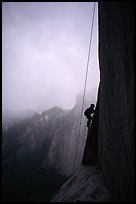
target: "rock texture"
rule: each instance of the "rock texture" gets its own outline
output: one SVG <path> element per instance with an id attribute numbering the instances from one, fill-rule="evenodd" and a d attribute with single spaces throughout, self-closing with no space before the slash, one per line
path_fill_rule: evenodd
<path id="1" fill-rule="evenodd" d="M 51 202 L 108 202 L 110 197 L 109 198 L 109 193 L 107 189 L 105 187 L 103 183 L 103 180 L 99 170 L 97 166 L 90 166 L 88 167 L 80 166 L 80 168 L 77 174 L 71 177 L 61 188 L 56 196 Z"/>
<path id="2" fill-rule="evenodd" d="M 133 184 L 134 176 L 133 178 L 134 162 L 133 160 L 134 156 L 134 143 L 133 139 L 134 135 L 134 76 L 133 57 L 134 55 L 133 48 L 134 44 L 133 31 L 134 27 L 133 23 L 134 19 L 133 3 L 126 2 L 122 3 L 109 2 L 105 3 L 101 2 L 99 4 L 99 50 L 100 72 L 100 97 L 99 130 L 99 158 L 102 174 L 106 185 L 115 199 L 122 201 L 133 201 Z"/>

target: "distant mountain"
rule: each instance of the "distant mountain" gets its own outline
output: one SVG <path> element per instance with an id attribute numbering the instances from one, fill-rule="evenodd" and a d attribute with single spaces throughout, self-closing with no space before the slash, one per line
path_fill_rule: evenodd
<path id="1" fill-rule="evenodd" d="M 8 184 L 11 177 L 14 181 L 14 177 L 17 182 L 21 178 L 28 179 L 29 176 L 32 181 L 37 179 L 35 177 L 41 179 L 41 172 L 47 178 L 47 173 L 53 171 L 52 175 L 63 175 L 61 181 L 61 176 L 59 177 L 61 182 L 71 175 L 75 167 L 79 166 L 83 152 L 86 139 L 86 120 L 83 115 L 80 132 L 79 136 L 79 124 L 81 115 L 82 97 L 82 92 L 77 96 L 76 105 L 70 110 L 64 110 L 59 107 L 54 107 L 50 109 L 39 114 L 32 111 L 24 111 L 14 119 L 13 118 L 3 125 L 2 145 L 3 159 L 3 178 L 4 186 L 10 185 Z M 90 105 L 89 102 L 86 97 L 84 109 Z M 94 103 L 94 100 L 91 101 Z"/>
<path id="2" fill-rule="evenodd" d="M 26 109 L 27 110 L 17 111 L 3 111 L 2 116 L 2 126 L 7 126 L 12 124 L 12 123 L 17 121 L 20 120 L 30 119 L 35 113 L 36 115 L 36 112 L 32 110 Z"/>
<path id="3" fill-rule="evenodd" d="M 35 113 L 31 118 L 27 119 L 14 120 L 6 124 L 6 126 L 3 125 L 2 144 L 2 164 L 3 172 L 2 176 L 3 182 L 3 201 L 48 201 L 54 194 L 62 184 L 66 181 L 66 177 L 62 176 L 52 168 L 51 170 L 46 169 L 46 165 L 42 165 L 46 162 L 47 155 L 54 132 L 57 127 L 57 121 L 67 113 L 62 109 L 55 107 L 41 114 Z M 51 182 L 53 177 L 55 181 L 56 180 L 55 184 Z"/>
<path id="4" fill-rule="evenodd" d="M 16 117 L 20 118 L 21 119 L 26 119 L 31 118 L 35 113 L 36 115 L 36 112 L 32 110 L 28 109 L 27 109 L 25 110 L 24 110 L 17 112 Z"/>
<path id="5" fill-rule="evenodd" d="M 80 126 L 81 113 L 83 96 L 83 92 L 81 92 L 77 95 L 76 99 L 76 103 L 72 110 L 69 111 L 62 120 L 59 121 L 51 142 L 49 150 L 47 157 L 47 162 L 48 166 L 54 167 L 57 171 L 64 175 L 70 176 L 75 169 L 80 164 L 82 157 L 87 135 L 86 132 L 87 131 L 86 124 L 87 121 L 83 113 L 82 117 L 81 126 L 82 127 L 78 127 Z M 89 105 L 90 107 L 90 102 L 95 103 L 93 98 L 92 101 L 88 100 L 88 94 L 85 99 L 84 107 L 84 111 Z"/>

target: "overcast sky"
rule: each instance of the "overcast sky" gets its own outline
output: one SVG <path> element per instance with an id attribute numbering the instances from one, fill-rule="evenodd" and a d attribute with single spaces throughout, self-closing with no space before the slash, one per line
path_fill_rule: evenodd
<path id="1" fill-rule="evenodd" d="M 84 87 L 85 74 L 86 68 L 88 50 L 92 17 L 94 2 L 23 2 L 19 3 L 13 2 L 2 3 L 2 102 L 3 110 L 16 110 L 31 109 L 37 111 L 50 108 L 56 105 L 66 109 L 72 108 L 75 104 L 76 96 Z M 97 40 L 98 36 L 97 3 L 96 5 L 94 27 L 90 60 L 87 85 L 87 90 L 96 87 L 96 94 L 99 81 L 98 54 L 98 44 Z"/>

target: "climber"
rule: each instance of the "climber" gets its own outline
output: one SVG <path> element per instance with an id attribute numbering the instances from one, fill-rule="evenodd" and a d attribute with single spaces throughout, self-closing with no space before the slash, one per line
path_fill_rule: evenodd
<path id="1" fill-rule="evenodd" d="M 90 107 L 85 110 L 84 114 L 88 120 L 87 123 L 87 127 L 90 127 L 90 123 L 91 125 L 92 118 L 91 114 L 94 114 L 94 109 L 95 105 L 93 104 L 91 104 Z"/>

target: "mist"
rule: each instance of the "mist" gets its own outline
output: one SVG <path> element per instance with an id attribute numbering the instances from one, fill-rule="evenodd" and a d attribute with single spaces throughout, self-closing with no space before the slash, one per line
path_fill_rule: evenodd
<path id="1" fill-rule="evenodd" d="M 26 109 L 30 109 L 37 112 L 48 109 L 54 106 L 59 106 L 65 109 L 71 109 L 75 104 L 77 94 L 84 89 L 84 84 L 88 50 L 93 9 L 93 2 L 10 2 L 4 2 L 2 5 L 2 111 L 20 111 Z M 95 90 L 95 98 L 97 97 L 97 93 L 99 81 L 98 44 L 98 14 L 97 3 L 96 6 L 92 43 L 88 76 L 87 87 L 86 91 Z"/>

